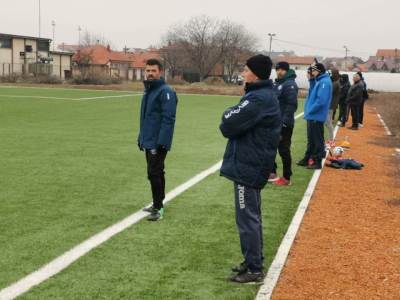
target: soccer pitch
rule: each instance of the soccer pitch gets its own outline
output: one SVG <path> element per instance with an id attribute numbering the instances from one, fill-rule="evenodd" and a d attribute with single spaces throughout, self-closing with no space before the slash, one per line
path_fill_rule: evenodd
<path id="1" fill-rule="evenodd" d="M 39 268 L 83 241 L 141 208 L 151 202 L 150 189 L 146 177 L 144 154 L 137 149 L 136 141 L 139 122 L 140 95 L 127 92 L 0 87 L 0 290 Z M 124 231 L 89 253 L 68 268 L 20 297 L 22 299 L 253 299 L 257 292 L 258 287 L 228 283 L 229 268 L 242 260 L 234 218 L 233 184 L 215 173 L 167 204 L 165 219 L 152 224 L 144 220 Z M 166 160 L 167 192 L 220 160 L 224 152 L 226 141 L 221 135 L 218 128 L 220 117 L 225 108 L 238 102 L 238 97 L 194 95 L 179 95 L 179 100 L 173 148 Z M 267 186 L 262 192 L 266 269 L 271 262 L 312 175 L 312 171 L 294 166 L 293 185 L 289 188 Z M 305 146 L 305 122 L 300 118 L 296 123 L 292 147 L 294 160 L 301 159 Z M 297 114 L 303 110 L 301 102 Z"/>

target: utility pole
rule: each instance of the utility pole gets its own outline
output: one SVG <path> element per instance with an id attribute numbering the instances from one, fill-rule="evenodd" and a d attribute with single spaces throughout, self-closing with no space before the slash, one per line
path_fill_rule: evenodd
<path id="1" fill-rule="evenodd" d="M 274 33 L 268 33 L 269 37 L 270 37 L 269 50 L 269 56 L 271 56 L 272 46 L 272 40 L 275 35 L 276 37 L 276 34 Z"/>
<path id="2" fill-rule="evenodd" d="M 53 53 L 55 50 L 55 26 L 56 24 L 54 20 L 53 19 L 51 24 L 53 28 L 52 27 L 53 34 L 53 38 L 52 43 Z"/>
<path id="3" fill-rule="evenodd" d="M 398 50 L 399 49 L 395 48 L 395 68 L 397 73 L 399 73 L 398 57 Z"/>
<path id="4" fill-rule="evenodd" d="M 347 71 L 347 59 L 349 50 L 347 46 L 343 46 L 343 47 L 345 50 L 345 59 L 344 63 L 345 71 Z"/>
<path id="5" fill-rule="evenodd" d="M 38 5 L 39 3 L 39 39 L 41 36 L 41 0 L 39 0 Z"/>
<path id="6" fill-rule="evenodd" d="M 79 25 L 78 28 L 78 49 L 80 49 L 81 45 L 81 31 L 82 29 Z"/>

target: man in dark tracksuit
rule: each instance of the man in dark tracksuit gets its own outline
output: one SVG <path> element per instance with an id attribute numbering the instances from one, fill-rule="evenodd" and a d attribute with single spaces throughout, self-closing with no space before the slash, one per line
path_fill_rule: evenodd
<path id="1" fill-rule="evenodd" d="M 341 74 L 340 77 L 340 90 L 339 111 L 339 117 L 338 126 L 343 127 L 344 127 L 346 122 L 347 122 L 348 116 L 348 110 L 347 95 L 351 85 L 350 84 L 349 78 L 347 74 Z"/>
<path id="2" fill-rule="evenodd" d="M 151 213 L 148 218 L 149 221 L 155 221 L 162 219 L 164 212 L 163 205 L 163 201 L 165 197 L 165 179 L 164 164 L 167 154 L 171 147 L 173 136 L 175 121 L 177 102 L 177 98 L 176 94 L 169 85 L 167 85 L 161 76 L 162 70 L 162 65 L 157 59 L 151 59 L 147 61 L 145 70 L 146 78 L 144 82 L 145 90 L 142 100 L 140 119 L 140 131 L 138 139 L 138 145 L 141 150 L 145 150 L 147 165 L 147 173 L 151 186 L 153 201 L 153 206 L 143 209 Z"/>
<path id="3" fill-rule="evenodd" d="M 363 127 L 364 112 L 364 108 L 365 102 L 369 97 L 368 92 L 367 85 L 361 71 L 357 72 L 357 73 L 360 77 L 361 81 L 363 85 L 363 94 L 362 101 L 360 105 L 359 116 L 359 127 Z"/>
<path id="4" fill-rule="evenodd" d="M 298 87 L 295 81 L 296 75 L 294 70 L 290 69 L 290 65 L 286 62 L 280 62 L 276 64 L 277 79 L 275 81 L 274 89 L 277 94 L 280 106 L 282 125 L 281 138 L 278 149 L 280 155 L 282 159 L 283 167 L 283 176 L 276 180 L 272 180 L 274 185 L 285 186 L 290 185 L 290 179 L 292 174 L 291 163 L 292 165 L 291 150 L 291 141 L 295 122 L 294 115 L 297 109 L 298 103 Z M 277 164 L 275 162 L 271 177 L 276 176 Z"/>
<path id="5" fill-rule="evenodd" d="M 231 281 L 241 283 L 261 282 L 263 278 L 263 241 L 260 191 L 267 184 L 267 179 L 273 168 L 280 137 L 281 127 L 281 120 L 278 100 L 273 89 L 273 83 L 269 79 L 271 71 L 272 63 L 269 57 L 262 55 L 257 55 L 249 59 L 242 74 L 245 82 L 245 94 L 238 104 L 226 110 L 223 115 L 220 129 L 224 137 L 229 138 L 225 153 L 221 170 L 221 175 L 234 182 L 236 217 L 236 221 L 240 237 L 241 249 L 245 260 L 240 265 L 232 269 L 236 274 L 230 278 Z"/>
<path id="6" fill-rule="evenodd" d="M 363 95 L 364 85 L 359 75 L 360 74 L 355 73 L 353 77 L 353 84 L 350 88 L 348 92 L 347 99 L 351 112 L 352 120 L 352 126 L 347 128 L 354 130 L 358 130 L 360 121 L 360 108 L 362 104 L 363 100 L 364 102 Z"/>

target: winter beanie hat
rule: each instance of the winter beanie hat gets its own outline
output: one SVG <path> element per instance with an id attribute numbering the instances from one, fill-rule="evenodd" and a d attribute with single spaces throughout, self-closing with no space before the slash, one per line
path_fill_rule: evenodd
<path id="1" fill-rule="evenodd" d="M 276 70 L 281 69 L 287 71 L 289 71 L 290 67 L 289 63 L 285 61 L 281 61 L 283 62 L 278 62 L 275 67 Z"/>
<path id="2" fill-rule="evenodd" d="M 272 66 L 272 62 L 270 58 L 270 57 L 260 54 L 252 57 L 247 60 L 246 64 L 251 71 L 259 78 L 265 80 L 265 79 L 269 79 L 271 72 Z"/>
<path id="3" fill-rule="evenodd" d="M 311 65 L 311 68 L 314 72 L 314 70 L 319 71 L 320 74 L 322 74 L 326 72 L 325 66 L 321 63 L 313 63 L 315 64 Z"/>

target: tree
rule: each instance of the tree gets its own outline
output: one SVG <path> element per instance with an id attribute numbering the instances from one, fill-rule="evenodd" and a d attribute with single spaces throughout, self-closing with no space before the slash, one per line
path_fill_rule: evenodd
<path id="1" fill-rule="evenodd" d="M 112 45 L 111 41 L 105 38 L 104 35 L 97 33 L 91 33 L 87 30 L 84 31 L 86 32 L 84 32 L 80 42 L 80 46 L 83 48 L 92 46 L 97 44 L 105 46 L 110 46 L 112 49 Z"/>
<path id="2" fill-rule="evenodd" d="M 223 21 L 203 15 L 193 17 L 186 22 L 175 25 L 168 30 L 164 37 L 164 43 L 168 49 L 163 56 L 173 70 L 188 69 L 194 69 L 200 76 L 200 81 L 208 77 L 218 63 L 222 64 L 227 63 L 232 70 L 237 67 L 240 58 L 243 54 L 253 50 L 256 43 L 256 39 L 246 31 L 244 27 L 229 21 Z"/>

